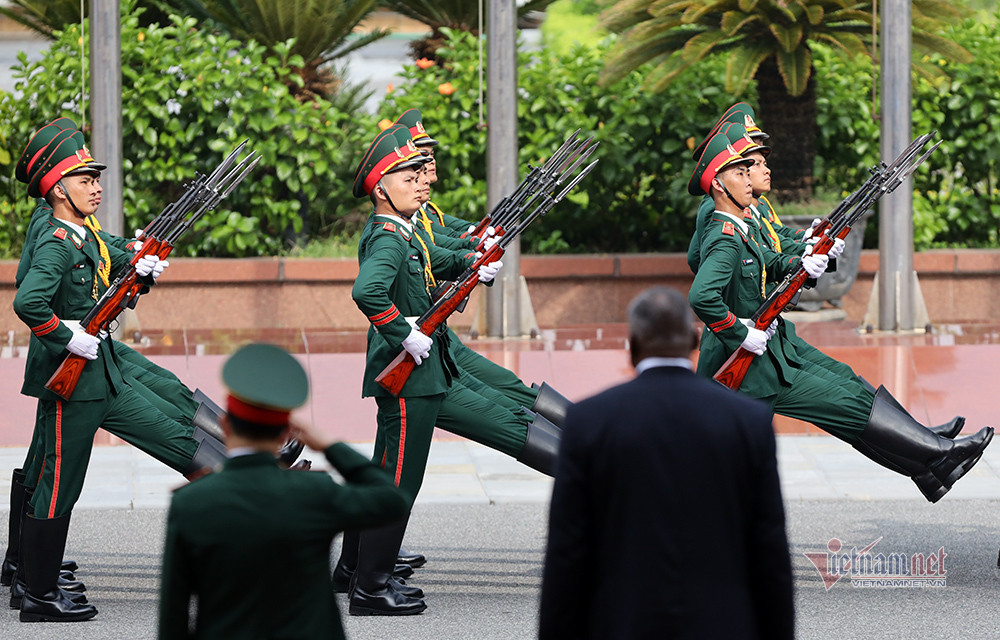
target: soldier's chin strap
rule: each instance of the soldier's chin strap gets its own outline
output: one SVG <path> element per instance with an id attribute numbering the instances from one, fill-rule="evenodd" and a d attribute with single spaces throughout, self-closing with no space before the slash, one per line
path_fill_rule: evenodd
<path id="1" fill-rule="evenodd" d="M 738 207 L 741 212 L 746 209 L 748 205 L 744 205 L 739 203 L 724 184 L 717 177 L 716 179 L 725 194 L 732 203 Z"/>
<path id="2" fill-rule="evenodd" d="M 86 219 L 87 216 L 79 210 L 70 196 L 68 190 L 60 179 L 56 184 L 62 189 L 67 200 L 76 214 L 78 216 L 82 219 Z"/>
<path id="3" fill-rule="evenodd" d="M 386 200 L 395 213 L 401 217 L 408 220 L 410 217 L 400 211 L 396 208 L 389 195 L 387 190 L 383 184 L 381 180 L 375 185 L 381 188 L 386 199 Z"/>

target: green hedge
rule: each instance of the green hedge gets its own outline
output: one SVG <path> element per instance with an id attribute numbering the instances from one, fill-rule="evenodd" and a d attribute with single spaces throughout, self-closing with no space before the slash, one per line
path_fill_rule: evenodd
<path id="1" fill-rule="evenodd" d="M 1000 170 L 1000 76 L 995 69 L 1000 57 L 1000 32 L 991 24 L 970 20 L 950 28 L 947 36 L 976 54 L 974 63 L 958 64 L 935 58 L 951 78 L 939 86 L 916 76 L 913 86 L 913 135 L 935 130 L 942 144 L 914 176 L 914 242 L 917 249 L 947 246 L 960 247 L 999 247 L 1000 203 L 997 190 Z M 819 142 L 816 181 L 822 188 L 847 193 L 867 178 L 867 169 L 879 160 L 879 125 L 873 117 L 871 92 L 872 70 L 871 60 L 844 61 L 824 47 L 816 47 L 814 62 L 821 71 L 817 77 Z M 869 246 L 874 246 L 878 225 L 869 225 Z"/>
<path id="2" fill-rule="evenodd" d="M 376 117 L 347 112 L 328 101 L 298 104 L 282 84 L 296 58 L 211 34 L 187 19 L 145 29 L 126 9 L 123 24 L 125 179 L 128 226 L 140 226 L 172 198 L 178 183 L 213 165 L 244 136 L 265 154 L 261 167 L 180 251 L 189 254 L 227 256 L 277 254 L 293 240 L 328 237 L 332 231 L 352 233 L 368 204 L 349 195 L 354 169 L 380 118 L 394 120 L 405 108 L 421 108 L 428 131 L 442 142 L 434 200 L 454 215 L 476 220 L 484 214 L 486 133 L 479 123 L 478 41 L 467 33 L 450 33 L 439 64 L 426 69 L 405 65 L 403 82 L 385 99 Z M 593 48 L 577 47 L 566 54 L 523 52 L 519 55 L 518 138 L 521 168 L 542 161 L 577 127 L 599 140 L 599 166 L 570 197 L 524 235 L 526 252 L 684 251 L 691 233 L 696 202 L 685 190 L 692 166 L 690 151 L 726 107 L 740 99 L 756 104 L 755 95 L 728 95 L 712 80 L 724 77 L 724 59 L 709 60 L 680 78 L 665 93 L 649 94 L 641 90 L 642 70 L 607 88 L 597 87 L 597 78 L 610 43 Z M 1000 207 L 997 194 L 1000 117 L 1000 77 L 994 67 L 1000 56 L 1000 32 L 986 24 L 972 21 L 953 27 L 948 35 L 977 55 L 974 64 L 952 64 L 939 60 L 952 79 L 938 87 L 921 78 L 914 82 L 914 133 L 937 129 L 944 143 L 915 177 L 915 241 L 918 248 L 946 245 L 996 247 Z M 23 185 L 12 181 L 12 165 L 32 130 L 60 115 L 78 118 L 79 36 L 74 27 L 61 35 L 40 63 L 21 62 L 17 70 L 22 100 L 0 93 L 0 201 L 0 243 L 16 256 L 30 207 Z M 823 191 L 844 195 L 861 183 L 878 157 L 878 124 L 873 118 L 871 100 L 872 65 L 869 60 L 844 61 L 822 46 L 816 46 L 819 141 L 816 182 Z"/>
<path id="3" fill-rule="evenodd" d="M 695 199 L 686 193 L 686 185 L 692 166 L 690 151 L 725 109 L 739 99 L 701 79 L 724 75 L 724 60 L 714 60 L 679 79 L 667 92 L 653 95 L 642 90 L 639 72 L 604 90 L 596 84 L 608 44 L 595 48 L 576 47 L 567 55 L 555 55 L 545 51 L 520 54 L 518 83 L 519 155 L 523 175 L 528 163 L 542 162 L 577 127 L 601 143 L 595 154 L 601 161 L 569 201 L 564 201 L 525 234 L 525 250 L 552 252 L 669 251 L 686 247 L 694 225 Z M 404 69 L 406 82 L 389 95 L 381 109 L 382 117 L 393 119 L 406 108 L 420 107 L 429 133 L 443 143 L 437 155 L 441 179 L 431 197 L 449 212 L 472 220 L 482 217 L 485 204 L 485 165 L 486 133 L 478 123 L 478 43 L 470 34 L 450 31 L 447 46 L 439 51 L 443 64 L 423 70 L 411 65 Z M 454 92 L 442 94 L 441 87 L 447 83 Z"/>
<path id="4" fill-rule="evenodd" d="M 275 254 L 294 239 L 317 233 L 358 206 L 349 191 L 358 149 L 374 126 L 372 119 L 344 113 L 326 100 L 299 104 L 283 83 L 303 61 L 281 45 L 271 54 L 255 42 L 240 42 L 199 29 L 195 19 L 174 17 L 170 25 L 141 28 L 134 5 L 124 3 L 122 26 L 124 194 L 127 229 L 142 226 L 177 196 L 177 187 L 197 172 L 208 172 L 244 137 L 263 155 L 261 164 L 218 210 L 211 212 L 175 250 L 187 255 L 240 256 Z M 80 67 L 78 26 L 60 33 L 41 61 L 30 63 L 22 55 L 15 71 L 20 99 L 0 92 L 0 144 L 7 147 L 6 168 L 0 172 L 0 240 L 10 255 L 17 256 L 33 203 L 26 198 L 26 186 L 13 180 L 13 164 L 33 130 L 57 117 L 68 116 L 80 124 L 79 107 Z"/>

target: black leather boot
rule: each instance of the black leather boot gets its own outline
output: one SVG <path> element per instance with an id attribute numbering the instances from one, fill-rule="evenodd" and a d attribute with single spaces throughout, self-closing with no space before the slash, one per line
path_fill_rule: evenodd
<path id="1" fill-rule="evenodd" d="M 22 562 L 20 566 L 26 586 L 19 617 L 21 622 L 58 621 L 79 621 L 91 619 L 98 613 L 94 605 L 74 603 L 57 585 L 60 567 L 67 537 L 70 518 L 69 514 L 57 518 L 39 519 L 26 514 L 22 523 Z"/>
<path id="2" fill-rule="evenodd" d="M 20 529 L 26 501 L 26 493 L 24 483 L 25 475 L 22 469 L 14 469 L 12 475 L 10 497 L 10 506 L 8 528 L 8 546 L 0 570 L 0 585 L 7 586 L 12 584 L 14 574 L 16 570 L 20 546 Z"/>
<path id="3" fill-rule="evenodd" d="M 26 590 L 26 585 L 22 580 L 15 578 L 11 586 L 11 593 L 9 603 L 10 608 L 16 610 L 20 609 L 24 594 Z M 57 586 L 64 594 L 68 598 L 75 603 L 82 604 L 89 603 L 86 595 L 81 591 L 74 591 L 63 588 L 62 583 L 67 573 L 72 574 L 68 572 L 61 572 Z M 84 591 L 86 588 L 82 582 L 77 581 Z"/>
<path id="4" fill-rule="evenodd" d="M 399 549 L 396 560 L 397 565 L 402 564 L 407 565 L 413 569 L 420 568 L 426 564 L 426 558 L 423 554 L 412 552 L 402 548 Z"/>
<path id="5" fill-rule="evenodd" d="M 16 589 L 19 581 L 23 593 L 23 580 L 17 580 L 17 569 L 20 558 L 21 524 L 25 515 L 31 511 L 29 502 L 34 490 L 24 487 L 25 475 L 21 469 L 15 469 L 12 476 L 11 501 L 11 508 L 9 516 L 9 546 L 4 558 L 0 580 L 0 584 L 12 587 L 12 592 Z M 77 563 L 72 560 L 62 560 L 59 581 L 59 586 L 81 593 L 87 589 L 82 582 L 76 581 L 75 577 L 72 572 L 79 568 Z M 12 594 L 10 606 L 15 609 L 19 608 L 20 596 Z"/>
<path id="6" fill-rule="evenodd" d="M 354 615 L 410 615 L 419 614 L 427 608 L 422 599 L 407 596 L 397 591 L 391 581 L 395 561 L 405 530 L 407 518 L 391 525 L 363 531 L 360 535 L 358 558 L 358 567 L 355 577 L 355 585 L 350 595 L 349 614 Z"/>
<path id="7" fill-rule="evenodd" d="M 213 472 L 224 463 L 227 458 L 227 449 L 224 443 L 216 438 L 209 432 L 195 425 L 192 436 L 198 443 L 198 447 L 192 459 L 181 473 L 191 481 L 207 473 Z"/>
<path id="8" fill-rule="evenodd" d="M 341 555 L 335 567 L 332 577 L 333 588 L 336 593 L 349 593 L 352 580 L 355 574 L 358 561 L 359 533 L 355 531 L 349 531 L 344 533 Z M 393 578 L 402 579 L 411 576 L 414 569 L 409 565 L 396 562 L 393 571 Z"/>
<path id="9" fill-rule="evenodd" d="M 304 449 L 304 444 L 300 442 L 296 439 L 292 438 L 287 441 L 278 452 L 277 456 L 279 465 L 285 468 L 291 468 L 296 465 L 296 461 Z M 296 466 L 306 471 L 311 466 L 311 462 L 307 461 L 300 461 L 308 464 L 308 466 Z"/>
<path id="10" fill-rule="evenodd" d="M 531 411 L 541 415 L 560 428 L 564 425 L 566 414 L 568 409 L 573 403 L 546 383 L 539 385 L 532 383 L 532 388 L 538 388 L 538 394 L 531 408 Z"/>
<path id="11" fill-rule="evenodd" d="M 935 434 L 945 438 L 953 439 L 963 430 L 965 423 L 965 418 L 962 416 L 957 416 L 945 423 L 925 428 Z M 901 411 L 909 415 L 909 412 L 892 396 L 886 392 L 887 400 Z M 870 391 L 874 394 L 878 391 L 867 380 L 859 376 L 859 378 Z"/>
<path id="12" fill-rule="evenodd" d="M 527 466 L 550 476 L 554 476 L 555 464 L 558 453 L 561 436 L 561 429 L 543 416 L 521 407 L 533 420 L 528 426 L 525 444 L 516 459 Z"/>
<path id="13" fill-rule="evenodd" d="M 876 392 L 868 423 L 855 446 L 862 453 L 874 452 L 877 456 L 868 456 L 878 463 L 912 478 L 928 501 L 937 502 L 953 486 L 955 482 L 976 464 L 993 437 L 993 427 L 985 427 L 974 435 L 953 440 L 939 436 L 921 425 L 899 406 L 884 387 L 880 386 Z"/>

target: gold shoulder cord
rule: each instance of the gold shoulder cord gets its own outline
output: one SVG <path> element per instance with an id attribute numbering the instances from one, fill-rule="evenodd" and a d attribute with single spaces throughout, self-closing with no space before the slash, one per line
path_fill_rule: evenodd
<path id="1" fill-rule="evenodd" d="M 428 234 L 432 243 L 435 243 L 434 235 L 432 229 L 432 224 L 428 216 L 426 209 L 426 202 L 418 211 L 418 215 L 417 217 L 419 222 Z"/>
<path id="2" fill-rule="evenodd" d="M 446 227 L 442 211 L 437 205 L 430 201 L 426 203 L 433 209 L 437 216 L 441 225 Z"/>
<path id="3" fill-rule="evenodd" d="M 429 251 L 427 246 L 421 237 L 417 233 L 413 233 L 413 237 L 417 239 L 421 246 L 425 260 L 423 271 L 424 271 L 425 287 L 429 293 L 436 285 L 436 283 L 431 268 L 431 261 Z"/>
<path id="4" fill-rule="evenodd" d="M 101 229 L 100 224 L 92 214 L 84 220 L 84 226 L 91 231 L 98 245 L 99 253 L 101 260 L 97 273 L 106 288 L 110 285 L 109 279 L 111 264 L 109 252 L 106 245 L 98 233 Z M 95 279 L 92 295 L 94 300 L 98 300 L 97 289 L 97 280 Z"/>

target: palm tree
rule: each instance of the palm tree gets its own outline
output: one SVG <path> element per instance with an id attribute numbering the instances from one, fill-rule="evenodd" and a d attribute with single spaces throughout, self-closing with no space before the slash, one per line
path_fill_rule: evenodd
<path id="1" fill-rule="evenodd" d="M 61 30 L 70 24 L 78 24 L 81 19 L 81 0 L 10 0 L 13 8 L 0 7 L 0 13 L 33 31 L 48 38 L 52 37 L 53 31 Z M 163 0 L 139 0 L 134 4 L 144 10 L 139 24 L 147 25 L 153 22 L 166 23 L 166 14 L 163 9 L 170 6 Z M 83 3 L 84 17 L 89 14 L 90 0 Z"/>
<path id="2" fill-rule="evenodd" d="M 845 56 L 871 55 L 874 18 L 871 1 L 831 0 L 619 0 L 601 14 L 601 23 L 610 31 L 622 34 L 603 71 L 601 81 L 607 86 L 648 62 L 654 66 L 644 82 L 648 91 L 661 91 L 684 70 L 710 55 L 728 55 L 725 82 L 727 92 L 739 93 L 756 80 L 761 127 L 770 134 L 774 150 L 769 157 L 775 189 L 784 201 L 803 199 L 811 196 L 815 140 L 816 105 L 814 71 L 810 43 L 826 43 Z M 913 22 L 912 36 L 915 70 L 933 79 L 944 75 L 939 66 L 924 62 L 925 54 L 935 52 L 959 61 L 972 61 L 970 52 L 938 34 L 947 22 L 959 19 L 964 10 L 941 0 L 912 0 Z"/>
<path id="3" fill-rule="evenodd" d="M 485 26 L 486 14 L 480 16 L 480 0 L 384 0 L 383 6 L 430 27 L 431 33 L 426 37 L 410 44 L 412 56 L 416 60 L 423 58 L 436 61 L 435 51 L 441 47 L 447 38 L 441 31 L 441 27 L 470 32 L 478 36 L 480 19 Z M 541 11 L 555 0 L 530 0 L 517 8 L 518 17 L 523 20 L 531 11 Z M 484 13 L 487 5 L 483 2 Z"/>
<path id="4" fill-rule="evenodd" d="M 172 3 L 197 18 L 214 20 L 236 39 L 252 39 L 268 47 L 295 39 L 289 54 L 302 56 L 306 63 L 298 72 L 302 80 L 302 85 L 289 87 L 302 101 L 316 95 L 331 96 L 341 88 L 340 78 L 330 68 L 329 63 L 388 35 L 388 30 L 377 29 L 356 37 L 352 37 L 355 27 L 379 7 L 379 0 L 171 0 Z"/>

